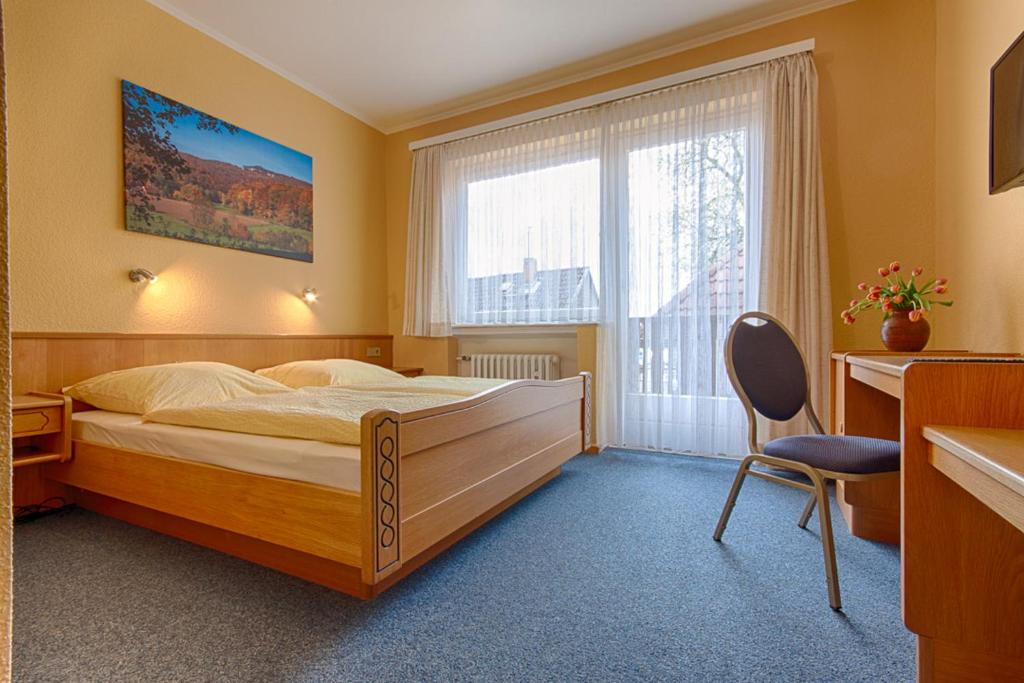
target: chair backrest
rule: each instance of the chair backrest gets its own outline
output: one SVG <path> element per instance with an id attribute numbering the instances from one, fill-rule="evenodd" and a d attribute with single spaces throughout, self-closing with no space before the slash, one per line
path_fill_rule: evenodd
<path id="1" fill-rule="evenodd" d="M 774 421 L 786 421 L 796 416 L 801 410 L 806 409 L 813 428 L 820 433 L 821 427 L 810 403 L 809 392 L 809 375 L 803 355 L 793 336 L 779 320 L 767 314 L 755 311 L 742 314 L 732 325 L 726 343 L 725 356 L 730 379 L 733 386 L 748 412 L 751 448 L 756 449 L 756 426 L 752 410 Z"/>

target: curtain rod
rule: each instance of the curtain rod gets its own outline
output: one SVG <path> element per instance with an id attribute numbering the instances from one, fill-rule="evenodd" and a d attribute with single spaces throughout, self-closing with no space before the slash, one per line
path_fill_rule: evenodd
<path id="1" fill-rule="evenodd" d="M 522 124 L 658 90 L 663 89 L 749 67 L 774 59 L 814 50 L 816 40 L 812 38 L 797 42 L 695 68 L 589 96 L 431 137 L 411 142 L 408 149 L 413 150 L 471 137 Z"/>

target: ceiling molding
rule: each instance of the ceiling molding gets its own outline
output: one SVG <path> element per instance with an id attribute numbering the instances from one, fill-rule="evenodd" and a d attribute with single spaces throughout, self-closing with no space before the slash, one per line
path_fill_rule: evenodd
<path id="1" fill-rule="evenodd" d="M 176 7 L 166 0 L 147 0 L 148 3 L 237 52 L 328 103 L 365 124 L 381 132 L 387 133 L 378 122 L 326 92 L 314 86 L 303 79 L 247 48 Z"/>
<path id="2" fill-rule="evenodd" d="M 706 45 L 796 18 L 853 2 L 856 0 L 820 0 L 809 5 L 781 12 L 729 28 L 705 34 L 608 64 L 577 72 L 571 75 L 512 90 L 502 94 L 473 100 L 471 95 L 463 99 L 464 103 L 442 111 L 405 122 L 381 128 L 382 132 L 389 135 L 536 94 L 552 90 Z"/>
<path id="3" fill-rule="evenodd" d="M 747 68 L 772 60 L 805 52 L 813 52 L 816 41 L 812 38 L 713 63 L 564 102 L 457 130 L 410 142 L 409 149 L 413 150 L 482 135 L 492 132 L 533 122 L 661 90 Z"/>
<path id="4" fill-rule="evenodd" d="M 387 125 L 377 117 L 372 117 L 246 47 L 173 5 L 171 0 L 145 0 L 151 5 L 226 46 L 367 125 L 387 135 L 403 131 L 576 83 L 706 45 L 772 25 L 855 1 L 851 0 L 822 0 L 728 28 L 696 36 L 677 43 L 646 51 L 599 66 L 575 71 L 566 75 L 519 87 L 512 85 L 506 91 L 491 96 L 469 95 L 451 100 L 452 105 L 434 113 Z M 552 72 L 572 70 L 572 63 L 548 70 Z M 600 61 L 599 54 L 580 63 Z M 532 79 L 544 78 L 542 72 Z M 528 81 L 532 77 L 528 76 L 518 82 Z M 499 84 L 493 90 L 503 90 Z"/>

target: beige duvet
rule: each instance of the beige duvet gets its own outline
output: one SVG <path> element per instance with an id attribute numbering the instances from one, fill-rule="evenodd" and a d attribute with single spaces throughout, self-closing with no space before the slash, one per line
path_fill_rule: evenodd
<path id="1" fill-rule="evenodd" d="M 463 397 L 471 396 L 501 386 L 511 380 L 445 376 L 423 376 L 415 378 L 404 378 L 364 384 L 348 385 L 344 388 L 361 391 L 442 394 Z"/>
<path id="2" fill-rule="evenodd" d="M 386 409 L 404 412 L 419 410 L 457 401 L 460 397 L 452 394 L 424 393 L 417 391 L 377 391 L 336 387 L 309 387 L 285 393 L 245 397 L 207 405 L 184 408 L 171 408 L 152 411 L 143 416 L 144 421 L 253 434 L 306 439 L 333 443 L 358 445 L 360 441 L 360 419 L 366 413 L 375 409 Z"/>

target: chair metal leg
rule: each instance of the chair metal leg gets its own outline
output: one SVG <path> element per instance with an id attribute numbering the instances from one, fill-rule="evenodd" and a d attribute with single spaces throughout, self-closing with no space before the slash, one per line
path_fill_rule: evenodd
<path id="1" fill-rule="evenodd" d="M 801 514 L 798 524 L 800 528 L 805 529 L 808 521 L 814 509 L 817 498 L 816 492 L 809 495 L 808 500 Z"/>
<path id="2" fill-rule="evenodd" d="M 726 502 L 713 535 L 714 541 L 720 541 L 726 527 L 744 480 L 749 469 L 754 460 L 754 456 L 748 456 L 741 462 Z"/>
<path id="3" fill-rule="evenodd" d="M 812 478 L 816 489 L 821 538 L 830 606 L 837 611 L 842 609 L 832 527 L 828 491 L 824 480 L 816 472 Z"/>

